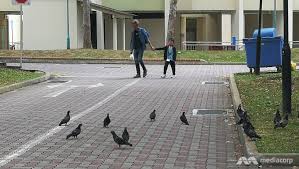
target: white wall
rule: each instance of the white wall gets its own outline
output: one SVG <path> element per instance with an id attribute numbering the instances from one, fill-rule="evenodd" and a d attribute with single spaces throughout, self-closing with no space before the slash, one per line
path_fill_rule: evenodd
<path id="1" fill-rule="evenodd" d="M 24 15 L 23 19 L 24 25 L 24 49 L 39 50 L 43 50 L 62 49 L 66 49 L 67 28 L 67 24 L 66 1 L 62 0 L 53 0 L 49 1 L 43 0 L 32 0 L 32 1 L 30 6 L 24 6 Z M 69 1 L 70 17 L 70 28 L 71 48 L 78 48 L 77 37 L 77 1 Z"/>
<path id="2" fill-rule="evenodd" d="M 20 7 L 19 9 L 19 6 L 15 5 L 12 5 L 12 0 L 0 0 L 0 11 L 19 11 Z"/>

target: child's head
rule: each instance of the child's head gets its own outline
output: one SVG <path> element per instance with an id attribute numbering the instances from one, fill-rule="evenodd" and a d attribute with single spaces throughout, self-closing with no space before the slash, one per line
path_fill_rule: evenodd
<path id="1" fill-rule="evenodd" d="M 174 44 L 174 39 L 172 38 L 171 37 L 168 41 L 168 45 L 171 46 L 175 45 Z"/>

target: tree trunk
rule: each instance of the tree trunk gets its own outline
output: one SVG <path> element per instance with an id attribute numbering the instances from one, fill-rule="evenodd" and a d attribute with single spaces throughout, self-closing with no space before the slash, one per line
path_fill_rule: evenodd
<path id="1" fill-rule="evenodd" d="M 90 4 L 90 0 L 83 0 L 83 28 L 84 32 L 83 43 L 83 48 L 92 48 L 91 35 L 91 28 L 90 13 L 91 9 Z"/>
<path id="2" fill-rule="evenodd" d="M 175 34 L 176 20 L 177 8 L 177 4 L 178 0 L 170 0 L 170 5 L 169 16 L 168 25 L 167 40 L 171 39 L 175 39 Z"/>

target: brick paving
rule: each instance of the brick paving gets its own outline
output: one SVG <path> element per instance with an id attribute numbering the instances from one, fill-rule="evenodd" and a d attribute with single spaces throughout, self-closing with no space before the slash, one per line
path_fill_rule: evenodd
<path id="1" fill-rule="evenodd" d="M 148 65 L 149 76 L 124 90 L 99 107 L 73 122 L 45 140 L 29 149 L 24 153 L 0 168 L 24 168 L 46 169 L 55 168 L 64 169 L 68 168 L 111 169 L 129 168 L 136 169 L 157 169 L 161 168 L 170 169 L 194 168 L 199 169 L 215 169 L 236 168 L 236 159 L 242 154 L 235 127 L 231 115 L 220 114 L 216 115 L 192 116 L 192 109 L 231 109 L 232 102 L 229 88 L 224 85 L 202 85 L 203 81 L 227 81 L 227 76 L 232 72 L 249 71 L 245 66 L 214 66 L 210 65 L 198 66 L 192 66 L 178 65 L 177 70 L 177 79 L 160 79 L 162 66 L 156 65 Z M 67 110 L 71 110 L 71 117 L 79 114 L 105 99 L 118 90 L 133 82 L 134 69 L 133 65 L 72 65 L 38 64 L 25 64 L 25 68 L 42 70 L 60 75 L 59 80 L 72 80 L 68 85 L 91 85 L 102 83 L 103 87 L 94 88 L 78 87 L 70 90 L 56 97 L 43 97 L 64 87 L 48 88 L 49 83 L 43 83 L 0 95 L 0 160 L 21 146 L 56 127 Z M 130 141 L 134 147 L 125 147 L 119 148 L 113 141 L 110 131 L 114 130 L 120 137 L 124 127 L 127 127 L 130 134 Z M 65 140 L 65 136 L 76 127 L 79 123 L 83 124 L 81 135 L 76 139 Z M 179 117 L 184 110 L 190 123 L 189 127 L 181 124 Z M 103 128 L 103 120 L 108 112 L 112 120 L 109 129 Z M 155 122 L 149 122 L 149 114 L 153 109 L 157 109 L 157 118 Z M 239 168 L 248 168 L 244 166 Z"/>

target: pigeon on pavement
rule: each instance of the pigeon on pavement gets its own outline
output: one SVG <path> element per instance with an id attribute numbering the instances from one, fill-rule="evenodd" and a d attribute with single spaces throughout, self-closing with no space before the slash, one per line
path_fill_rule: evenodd
<path id="1" fill-rule="evenodd" d="M 185 113 L 184 111 L 180 117 L 180 121 L 181 120 L 183 124 L 188 125 L 189 125 L 188 121 L 185 115 Z"/>
<path id="2" fill-rule="evenodd" d="M 156 112 L 155 114 L 156 110 L 152 110 L 154 111 L 150 114 L 150 119 L 151 121 L 155 121 L 156 116 Z"/>
<path id="3" fill-rule="evenodd" d="M 244 132 L 251 140 L 260 139 L 262 138 L 256 133 L 256 131 L 254 129 L 254 128 L 250 122 L 248 121 L 244 121 L 243 126 Z"/>
<path id="4" fill-rule="evenodd" d="M 104 128 L 107 128 L 111 121 L 109 117 L 109 114 L 107 114 L 106 118 L 104 120 L 104 126 L 103 124 Z"/>
<path id="5" fill-rule="evenodd" d="M 81 132 L 81 128 L 82 124 L 79 124 L 77 128 L 74 130 L 68 135 L 67 135 L 66 139 L 69 139 L 71 137 L 77 138 L 77 137 Z"/>
<path id="6" fill-rule="evenodd" d="M 122 136 L 123 140 L 125 140 L 127 143 L 129 140 L 129 134 L 126 127 L 125 126 Z"/>
<path id="7" fill-rule="evenodd" d="M 63 124 L 67 125 L 67 124 L 70 120 L 70 111 L 68 111 L 66 115 L 61 121 L 59 124 L 59 126 L 63 125 Z"/>
<path id="8" fill-rule="evenodd" d="M 127 141 L 126 141 L 118 136 L 116 134 L 114 131 L 111 131 L 111 132 L 113 136 L 114 142 L 119 145 L 120 148 L 122 144 L 123 145 L 127 145 L 132 146 L 132 144 L 131 144 Z"/>

